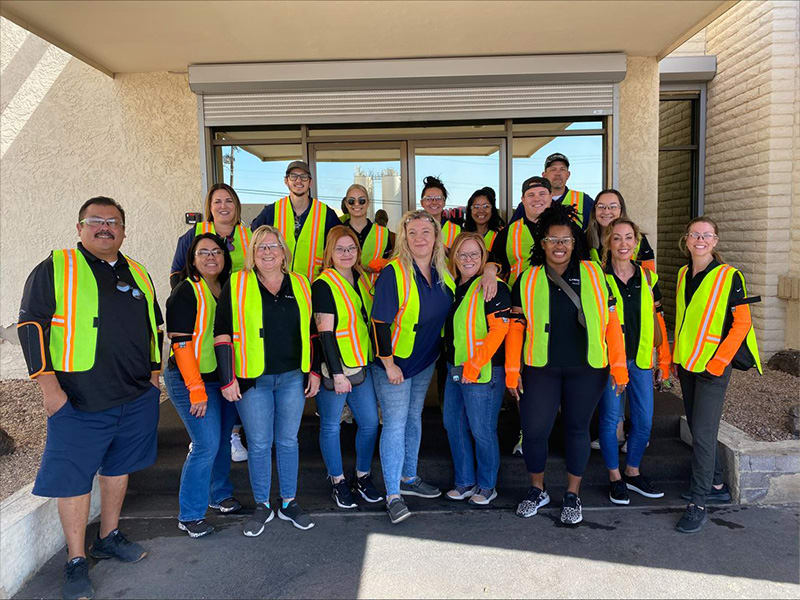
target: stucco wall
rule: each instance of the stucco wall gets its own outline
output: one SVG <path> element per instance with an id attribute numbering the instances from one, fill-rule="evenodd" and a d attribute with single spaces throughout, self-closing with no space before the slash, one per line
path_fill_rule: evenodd
<path id="1" fill-rule="evenodd" d="M 0 18 L 0 61 L 2 65 L 2 161 L 0 165 L 0 262 L 3 268 L 0 284 L 0 323 L 4 328 L 15 321 L 27 273 L 54 248 L 73 246 L 77 240 L 75 225 L 79 206 L 91 196 L 108 195 L 119 201 L 126 211 L 127 225 L 123 251 L 147 265 L 155 282 L 162 307 L 169 291 L 168 274 L 176 237 L 185 230 L 183 212 L 201 206 L 201 185 L 195 96 L 190 92 L 185 75 L 162 73 L 126 75 L 110 78 L 39 39 L 6 20 Z M 19 347 L 5 342 L 0 343 L 0 377 L 24 377 L 26 372 Z"/>
<path id="2" fill-rule="evenodd" d="M 626 78 L 620 83 L 619 115 L 616 121 L 619 125 L 619 190 L 625 199 L 630 215 L 647 235 L 651 244 L 656 247 L 657 239 L 658 157 L 659 87 L 658 61 L 654 57 L 628 57 Z"/>
<path id="3" fill-rule="evenodd" d="M 708 85 L 705 213 L 719 222 L 721 230 L 720 250 L 727 261 L 741 268 L 747 279 L 749 293 L 761 295 L 764 301 L 753 306 L 756 330 L 762 353 L 768 355 L 798 340 L 796 328 L 787 328 L 787 301 L 778 297 L 779 276 L 798 275 L 798 250 L 797 179 L 798 143 L 797 124 L 800 107 L 798 100 L 798 23 L 800 4 L 786 1 L 740 2 L 706 28 L 706 52 L 717 56 L 717 75 Z"/>

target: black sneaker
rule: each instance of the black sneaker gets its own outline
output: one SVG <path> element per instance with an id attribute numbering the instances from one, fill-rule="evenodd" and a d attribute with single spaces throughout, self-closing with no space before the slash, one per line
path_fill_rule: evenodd
<path id="1" fill-rule="evenodd" d="M 611 481 L 610 483 L 609 498 L 612 503 L 620 505 L 629 505 L 630 500 L 625 482 L 622 480 Z"/>
<path id="2" fill-rule="evenodd" d="M 115 558 L 123 562 L 135 563 L 147 556 L 147 553 L 142 546 L 134 542 L 130 542 L 118 529 L 114 529 L 109 535 L 102 539 L 98 537 L 90 548 L 89 553 L 91 557 L 100 560 L 102 559 Z"/>
<path id="3" fill-rule="evenodd" d="M 66 563 L 64 571 L 64 582 L 62 588 L 62 597 L 67 600 L 90 599 L 94 597 L 94 590 L 88 575 L 88 564 L 85 557 L 76 557 Z"/>
<path id="4" fill-rule="evenodd" d="M 307 530 L 314 527 L 314 523 L 306 513 L 300 507 L 296 500 L 291 500 L 287 507 L 278 509 L 278 516 L 280 519 L 289 521 L 297 528 L 303 530 Z"/>
<path id="5" fill-rule="evenodd" d="M 576 525 L 582 521 L 582 505 L 578 496 L 571 492 L 566 492 L 563 498 L 560 519 L 561 523 L 567 525 Z"/>
<path id="6" fill-rule="evenodd" d="M 355 490 L 356 489 L 363 499 L 370 503 L 376 503 L 382 501 L 383 497 L 374 485 L 372 481 L 371 474 L 367 474 L 361 477 L 357 477 Z"/>
<path id="7" fill-rule="evenodd" d="M 623 473 L 623 479 L 628 489 L 648 498 L 661 498 L 664 496 L 664 492 L 653 487 L 650 481 L 644 476 L 640 474 L 636 476 L 628 476 Z"/>
<path id="8" fill-rule="evenodd" d="M 186 532 L 192 538 L 197 538 L 202 537 L 211 533 L 214 531 L 214 527 L 209 524 L 205 519 L 198 519 L 200 520 L 188 521 L 178 521 L 178 529 Z"/>
<path id="9" fill-rule="evenodd" d="M 392 524 L 397 524 L 411 516 L 411 514 L 403 499 L 401 498 L 394 498 L 387 506 L 387 511 Z"/>
<path id="10" fill-rule="evenodd" d="M 706 497 L 706 503 L 714 504 L 727 503 L 731 502 L 732 498 L 729 487 L 724 482 L 721 488 L 717 489 L 712 486 L 709 493 Z M 692 499 L 691 493 L 687 491 L 687 492 L 681 494 L 681 498 L 688 501 Z"/>
<path id="11" fill-rule="evenodd" d="M 684 514 L 676 525 L 676 530 L 682 533 L 695 533 L 700 531 L 708 519 L 707 513 L 705 509 L 694 504 L 695 503 L 689 503 Z"/>
<path id="12" fill-rule="evenodd" d="M 332 497 L 335 503 L 339 508 L 348 509 L 357 508 L 357 503 L 356 503 L 346 479 L 343 479 L 338 482 L 332 482 Z"/>
<path id="13" fill-rule="evenodd" d="M 400 493 L 403 495 L 411 495 L 426 498 L 435 498 L 441 496 L 441 491 L 434 486 L 425 482 L 418 476 L 416 478 L 410 481 L 401 481 L 400 486 Z"/>
<path id="14" fill-rule="evenodd" d="M 532 486 L 529 489 L 525 498 L 518 506 L 515 514 L 520 517 L 524 518 L 528 518 L 537 514 L 538 509 L 550 503 L 550 499 L 549 494 L 543 490 Z"/>
<path id="15" fill-rule="evenodd" d="M 235 513 L 241 510 L 242 506 L 240 502 L 234 497 L 230 497 L 216 503 L 209 504 L 209 508 L 216 510 L 223 514 Z"/>
<path id="16" fill-rule="evenodd" d="M 259 535 L 263 532 L 265 525 L 273 519 L 274 513 L 270 507 L 263 503 L 257 503 L 252 517 L 246 521 L 243 527 L 243 534 L 248 537 L 255 537 Z"/>

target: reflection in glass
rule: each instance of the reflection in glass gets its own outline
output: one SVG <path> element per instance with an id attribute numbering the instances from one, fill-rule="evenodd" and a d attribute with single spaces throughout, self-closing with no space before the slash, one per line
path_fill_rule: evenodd
<path id="1" fill-rule="evenodd" d="M 266 204 L 274 202 L 288 194 L 284 181 L 285 171 L 290 162 L 302 159 L 302 144 L 284 144 L 282 145 L 263 145 L 219 146 L 215 147 L 216 172 L 219 180 L 233 186 L 243 204 Z"/>

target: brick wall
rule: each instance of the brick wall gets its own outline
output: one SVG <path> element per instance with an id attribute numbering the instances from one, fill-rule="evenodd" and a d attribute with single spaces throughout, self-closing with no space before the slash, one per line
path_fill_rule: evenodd
<path id="1" fill-rule="evenodd" d="M 798 236 L 792 235 L 793 207 L 796 202 L 798 143 L 797 127 L 798 111 L 798 3 L 787 1 L 740 2 L 705 28 L 706 53 L 717 56 L 717 76 L 708 84 L 705 213 L 717 221 L 721 229 L 719 249 L 726 261 L 740 268 L 746 277 L 749 293 L 762 295 L 763 302 L 752 307 L 762 354 L 767 356 L 784 347 L 787 303 L 777 297 L 778 277 L 797 270 Z M 794 267 L 790 263 L 790 253 L 795 258 Z"/>

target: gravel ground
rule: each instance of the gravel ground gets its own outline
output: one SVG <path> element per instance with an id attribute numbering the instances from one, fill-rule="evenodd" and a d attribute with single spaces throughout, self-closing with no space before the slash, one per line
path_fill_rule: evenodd
<path id="1" fill-rule="evenodd" d="M 774 441 L 792 439 L 790 428 L 790 410 L 793 405 L 800 403 L 800 378 L 778 371 L 765 369 L 762 377 L 753 369 L 747 372 L 733 371 L 732 380 L 728 390 L 723 416 L 724 420 L 743 430 L 757 440 Z M 46 418 L 38 385 L 34 381 L 24 380 L 0 380 L 0 424 L 16 441 L 17 448 L 12 454 L 0 457 L 0 500 L 4 499 L 34 479 L 38 469 L 44 447 L 46 430 Z M 680 395 L 680 386 L 676 378 L 672 378 L 674 394 Z M 162 386 L 162 401 L 167 398 Z"/>

